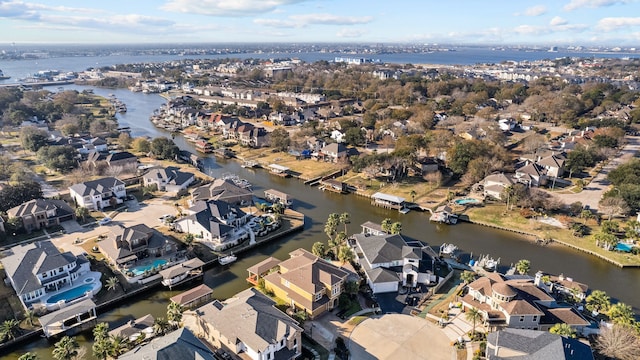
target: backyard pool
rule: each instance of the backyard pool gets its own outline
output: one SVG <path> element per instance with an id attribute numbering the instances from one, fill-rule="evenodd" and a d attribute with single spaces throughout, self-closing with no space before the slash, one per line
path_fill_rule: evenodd
<path id="1" fill-rule="evenodd" d="M 151 269 L 160 267 L 168 263 L 168 260 L 164 259 L 155 259 L 151 264 L 135 266 L 127 270 L 130 272 L 134 274 L 134 276 L 138 276 L 144 274 L 146 270 L 147 271 L 150 271 Z"/>
<path id="2" fill-rule="evenodd" d="M 55 295 L 50 297 L 46 302 L 49 304 L 54 304 L 63 299 L 65 302 L 69 302 L 84 296 L 87 291 L 92 291 L 94 286 L 92 285 L 82 285 L 71 289 Z"/>
<path id="3" fill-rule="evenodd" d="M 459 205 L 472 204 L 477 204 L 481 201 L 473 198 L 461 198 L 463 199 L 458 199 L 454 201 L 455 203 Z"/>
<path id="4" fill-rule="evenodd" d="M 616 246 L 615 249 L 615 250 L 623 252 L 631 252 L 633 247 L 633 246 L 628 244 L 619 242 Z"/>

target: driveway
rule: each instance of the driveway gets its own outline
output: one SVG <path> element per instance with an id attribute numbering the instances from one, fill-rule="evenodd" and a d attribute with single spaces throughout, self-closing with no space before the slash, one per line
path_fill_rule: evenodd
<path id="1" fill-rule="evenodd" d="M 70 233 L 83 232 L 85 229 L 75 220 L 68 220 L 70 221 L 65 221 L 60 223 L 61 227 L 65 230 L 65 233 L 70 234 Z"/>
<path id="2" fill-rule="evenodd" d="M 580 193 L 574 194 L 568 194 L 554 193 L 553 195 L 559 198 L 565 204 L 571 204 L 575 202 L 581 202 L 584 206 L 588 206 L 592 209 L 597 210 L 599 201 L 602 197 L 603 193 L 609 189 L 610 183 L 607 179 L 609 172 L 632 159 L 640 150 L 640 136 L 625 136 L 627 143 L 614 158 L 610 160 L 594 178 L 590 183 L 585 185 L 584 189 Z"/>

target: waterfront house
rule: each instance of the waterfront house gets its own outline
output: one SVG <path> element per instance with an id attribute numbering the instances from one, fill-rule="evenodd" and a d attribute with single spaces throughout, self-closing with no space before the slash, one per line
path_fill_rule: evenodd
<path id="1" fill-rule="evenodd" d="M 125 182 L 111 176 L 99 179 L 73 185 L 69 187 L 70 197 L 76 202 L 77 206 L 84 207 L 90 210 L 101 210 L 105 207 L 112 206 L 123 203 L 126 196 Z"/>
<path id="2" fill-rule="evenodd" d="M 328 144 L 321 148 L 319 156 L 325 160 L 331 162 L 336 163 L 340 160 L 346 158 L 347 154 L 347 149 L 345 145 L 341 143 L 332 143 Z"/>
<path id="3" fill-rule="evenodd" d="M 302 346 L 301 337 L 303 330 L 296 321 L 275 307 L 275 302 L 255 289 L 249 288 L 222 302 L 216 300 L 193 311 L 186 311 L 183 315 L 183 321 L 186 327 L 216 347 L 221 348 L 244 359 L 261 360 L 277 359 L 290 360 L 295 359 L 301 355 Z"/>
<path id="4" fill-rule="evenodd" d="M 201 285 L 181 293 L 170 298 L 170 301 L 175 303 L 179 305 L 184 309 L 193 309 L 211 301 L 213 298 L 213 291 L 210 287 L 205 284 L 201 284 Z"/>
<path id="5" fill-rule="evenodd" d="M 7 211 L 7 215 L 11 218 L 20 218 L 23 228 L 29 233 L 36 230 L 54 225 L 59 225 L 61 222 L 75 219 L 75 214 L 73 209 L 63 200 L 49 199 L 34 199 L 12 208 Z"/>
<path id="6" fill-rule="evenodd" d="M 156 185 L 159 191 L 178 193 L 187 189 L 188 186 L 195 181 L 195 175 L 192 173 L 180 171 L 177 167 L 170 167 L 165 168 L 157 167 L 149 169 L 142 177 L 144 186 Z"/>
<path id="7" fill-rule="evenodd" d="M 265 198 L 269 201 L 273 203 L 279 203 L 285 206 L 291 206 L 293 202 L 292 196 L 288 194 L 274 189 L 269 189 L 264 191 Z"/>
<path id="8" fill-rule="evenodd" d="M 43 332 L 47 338 L 61 334 L 73 335 L 78 332 L 94 326 L 97 318 L 96 309 L 96 304 L 90 299 L 86 299 L 74 304 L 42 316 L 38 320 L 42 326 Z"/>
<path id="9" fill-rule="evenodd" d="M 213 350 L 197 337 L 187 328 L 181 328 L 168 334 L 155 338 L 145 345 L 137 346 L 133 349 L 119 356 L 118 359 L 123 360 L 137 360 L 141 359 L 160 360 L 166 360 L 170 359 L 181 360 L 217 360 Z"/>
<path id="10" fill-rule="evenodd" d="M 293 308 L 303 310 L 313 319 L 326 311 L 331 310 L 337 306 L 339 297 L 342 293 L 346 281 L 350 273 L 318 257 L 303 249 L 298 249 L 289 253 L 290 259 L 281 262 L 276 266 L 276 270 L 264 276 L 265 288 L 287 303 Z"/>
<path id="11" fill-rule="evenodd" d="M 111 153 L 107 156 L 105 160 L 110 169 L 114 169 L 119 168 L 124 170 L 135 169 L 138 163 L 138 158 L 130 152 L 123 151 Z"/>
<path id="12" fill-rule="evenodd" d="M 489 333 L 487 337 L 487 342 L 486 355 L 488 360 L 498 360 L 515 358 L 538 359 L 571 360 L 594 360 L 593 351 L 590 346 L 576 339 L 570 337 L 562 336 L 543 331 L 506 328 L 495 332 Z"/>
<path id="13" fill-rule="evenodd" d="M 160 233 L 144 224 L 138 224 L 130 227 L 118 226 L 114 226 L 110 227 L 110 232 L 107 238 L 97 243 L 99 249 L 112 264 L 116 264 L 118 267 L 123 266 L 128 263 L 133 263 L 149 256 L 162 256 L 177 251 L 177 246 L 174 242 L 170 241 Z"/>
<path id="14" fill-rule="evenodd" d="M 398 210 L 403 208 L 405 204 L 405 199 L 401 197 L 396 196 L 378 192 L 376 192 L 371 196 L 372 204 L 378 206 L 386 208 L 396 209 Z"/>
<path id="15" fill-rule="evenodd" d="M 558 276 L 547 274 L 539 271 L 535 274 L 534 281 L 535 284 L 551 294 L 564 296 L 567 297 L 572 297 L 580 301 L 585 300 L 588 290 L 588 285 L 575 281 L 572 277 L 567 277 L 562 274 Z"/>
<path id="16" fill-rule="evenodd" d="M 152 315 L 148 314 L 140 318 L 133 320 L 127 322 L 121 326 L 109 331 L 109 335 L 113 337 L 120 337 L 126 339 L 130 342 L 133 343 L 141 338 L 148 339 L 154 337 L 154 323 L 155 319 Z"/>
<path id="17" fill-rule="evenodd" d="M 82 280 L 85 274 L 94 275 L 93 280 L 99 283 L 100 273 L 90 271 L 90 262 L 83 256 L 77 256 L 69 252 L 60 252 L 50 240 L 46 240 L 11 247 L 5 257 L 0 260 L 5 270 L 7 278 L 23 305 L 28 309 L 33 304 L 54 294 L 61 290 L 66 290 Z"/>
<path id="18" fill-rule="evenodd" d="M 197 187 L 191 193 L 191 201 L 193 202 L 211 200 L 223 201 L 233 205 L 246 205 L 251 204 L 253 197 L 253 192 L 249 189 L 238 185 L 230 179 L 216 179 L 211 183 Z"/>
<path id="19" fill-rule="evenodd" d="M 511 177 L 502 173 L 497 174 L 493 174 L 486 177 L 482 180 L 483 188 L 483 194 L 485 197 L 489 197 L 501 200 L 505 189 L 515 184 L 515 180 Z"/>
<path id="20" fill-rule="evenodd" d="M 429 246 L 412 246 L 399 234 L 371 233 L 371 226 L 369 222 L 362 225 L 363 229 L 362 233 L 353 235 L 352 242 L 356 255 L 356 261 L 362 266 L 368 284 L 374 293 L 397 292 L 400 286 L 414 288 L 423 285 L 432 285 L 437 283 L 438 279 L 434 273 L 435 261 L 437 255 Z"/>
<path id="21" fill-rule="evenodd" d="M 524 184 L 528 187 L 537 187 L 546 184 L 547 177 L 545 174 L 544 168 L 539 165 L 535 163 L 531 163 L 527 162 L 525 165 L 517 169 L 515 173 L 515 177 L 517 181 Z"/>

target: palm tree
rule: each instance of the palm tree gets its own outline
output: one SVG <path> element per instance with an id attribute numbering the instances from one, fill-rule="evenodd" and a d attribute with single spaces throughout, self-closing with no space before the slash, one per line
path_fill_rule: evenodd
<path id="1" fill-rule="evenodd" d="M 342 263 L 345 263 L 353 259 L 353 252 L 351 248 L 347 245 L 343 245 L 338 248 L 338 252 L 337 257 Z"/>
<path id="2" fill-rule="evenodd" d="M 33 310 L 29 309 L 28 308 L 25 312 L 25 317 L 29 323 L 30 326 L 34 326 L 35 313 Z"/>
<path id="3" fill-rule="evenodd" d="M 92 352 L 94 357 L 105 360 L 110 356 L 112 349 L 112 343 L 111 338 L 107 336 L 102 338 L 95 337 L 95 331 L 94 336 L 95 340 L 92 346 Z"/>
<path id="4" fill-rule="evenodd" d="M 167 308 L 167 321 L 176 327 L 178 327 L 180 322 L 182 319 L 182 313 L 184 310 L 179 303 L 171 302 L 170 303 Z"/>
<path id="5" fill-rule="evenodd" d="M 109 356 L 116 358 L 120 355 L 125 354 L 128 350 L 129 344 L 128 339 L 120 336 L 110 336 L 110 341 Z"/>
<path id="6" fill-rule="evenodd" d="M 482 320 L 483 316 L 482 312 L 478 309 L 474 307 L 467 309 L 465 315 L 466 320 L 471 321 L 473 325 L 472 330 L 472 338 L 475 338 L 476 323 Z"/>
<path id="7" fill-rule="evenodd" d="M 610 298 L 605 291 L 599 290 L 593 290 L 590 295 L 586 297 L 586 308 L 593 312 L 607 312 L 611 304 Z"/>
<path id="8" fill-rule="evenodd" d="M 411 190 L 409 195 L 411 196 L 412 200 L 412 202 L 415 202 L 415 196 L 417 195 L 416 191 L 412 189 L 413 190 Z"/>
<path id="9" fill-rule="evenodd" d="M 116 289 L 116 288 L 119 283 L 119 281 L 117 277 L 113 276 L 108 279 L 106 283 L 106 288 L 111 291 Z"/>
<path id="10" fill-rule="evenodd" d="M 387 233 L 390 233 L 391 231 L 392 220 L 390 218 L 386 218 L 382 221 L 381 226 L 382 230 Z"/>
<path id="11" fill-rule="evenodd" d="M 402 225 L 401 222 L 393 222 L 395 223 L 391 224 L 390 230 L 391 234 L 400 234 L 402 229 Z"/>
<path id="12" fill-rule="evenodd" d="M 326 250 L 325 247 L 324 243 L 320 242 L 315 242 L 312 247 L 312 253 L 316 256 L 323 258 L 325 255 Z"/>
<path id="13" fill-rule="evenodd" d="M 195 238 L 193 234 L 189 233 L 187 233 L 184 237 L 184 241 L 188 248 L 188 250 L 190 253 L 193 249 L 193 243 Z"/>
<path id="14" fill-rule="evenodd" d="M 350 222 L 350 214 L 347 212 L 345 212 L 339 215 L 339 222 L 343 224 L 344 224 L 344 233 L 347 234 L 347 224 L 351 223 Z"/>
<path id="15" fill-rule="evenodd" d="M 337 224 L 338 225 L 339 223 L 339 215 L 336 213 L 331 213 L 329 216 L 325 225 L 324 231 L 331 240 L 336 233 Z"/>
<path id="16" fill-rule="evenodd" d="M 474 272 L 465 270 L 461 273 L 460 278 L 465 282 L 463 283 L 468 284 L 472 282 L 476 279 L 476 273 Z"/>
<path id="17" fill-rule="evenodd" d="M 515 266 L 516 269 L 519 274 L 523 275 L 528 273 L 530 269 L 530 261 L 525 259 L 522 259 L 518 261 Z"/>
<path id="18" fill-rule="evenodd" d="M 19 357 L 18 360 L 38 360 L 38 356 L 34 353 L 28 352 Z"/>
<path id="19" fill-rule="evenodd" d="M 625 325 L 630 325 L 633 323 L 635 316 L 631 306 L 624 303 L 616 303 L 610 307 L 608 313 L 609 317 L 614 324 Z"/>
<path id="20" fill-rule="evenodd" d="M 70 360 L 78 354 L 79 346 L 77 342 L 73 337 L 65 336 L 55 343 L 52 353 L 53 358 L 57 360 Z"/>
<path id="21" fill-rule="evenodd" d="M 107 338 L 108 336 L 109 324 L 105 322 L 100 322 L 102 323 L 99 323 L 94 327 L 92 331 L 95 342 L 96 341 Z"/>
<path id="22" fill-rule="evenodd" d="M 167 331 L 169 327 L 169 323 L 166 319 L 162 317 L 159 317 L 154 319 L 154 323 L 153 327 L 155 335 L 164 335 Z"/>
<path id="23" fill-rule="evenodd" d="M 576 337 L 576 333 L 574 329 L 569 325 L 565 323 L 557 323 L 554 325 L 549 330 L 550 333 L 570 338 L 574 338 Z"/>
<path id="24" fill-rule="evenodd" d="M 9 319 L 11 320 L 6 320 L 1 324 L 0 329 L 0 336 L 4 342 L 4 340 L 15 340 L 16 336 L 20 334 L 21 330 L 19 326 L 19 322 L 15 319 Z"/>
<path id="25" fill-rule="evenodd" d="M 89 210 L 85 207 L 77 207 L 74 212 L 75 212 L 76 217 L 82 219 L 82 222 L 84 222 L 86 218 L 89 214 Z"/>

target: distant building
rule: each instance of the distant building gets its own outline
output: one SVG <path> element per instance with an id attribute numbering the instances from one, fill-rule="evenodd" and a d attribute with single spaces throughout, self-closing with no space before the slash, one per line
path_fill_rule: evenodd
<path id="1" fill-rule="evenodd" d="M 71 198 L 75 201 L 78 206 L 84 207 L 90 210 L 100 210 L 105 207 L 112 206 L 123 203 L 126 195 L 125 183 L 117 178 L 111 177 L 107 177 L 72 185 L 69 188 Z"/>

